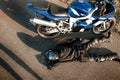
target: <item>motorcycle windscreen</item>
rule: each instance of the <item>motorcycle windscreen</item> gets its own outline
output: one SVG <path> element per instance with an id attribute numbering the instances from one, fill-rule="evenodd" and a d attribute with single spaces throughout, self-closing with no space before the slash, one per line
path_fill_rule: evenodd
<path id="1" fill-rule="evenodd" d="M 76 18 L 83 16 L 87 16 L 95 7 L 94 4 L 93 4 L 89 2 L 76 2 L 74 3 L 70 6 L 69 7 L 68 11 L 70 16 Z"/>

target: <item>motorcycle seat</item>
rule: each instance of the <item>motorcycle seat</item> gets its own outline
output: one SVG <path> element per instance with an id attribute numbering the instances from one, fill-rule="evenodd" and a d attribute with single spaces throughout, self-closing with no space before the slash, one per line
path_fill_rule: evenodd
<path id="1" fill-rule="evenodd" d="M 54 7 L 51 7 L 51 6 L 48 7 L 46 8 L 45 7 L 38 7 L 38 6 L 33 5 L 35 9 L 36 8 L 37 9 L 45 10 L 48 11 L 48 13 L 50 13 L 51 15 L 53 15 L 53 16 L 59 16 L 59 17 L 69 17 L 69 15 L 68 15 L 67 10 L 63 10 L 62 12 L 59 12 L 59 7 L 58 10 L 55 10 L 55 12 L 51 10 L 54 10 Z M 65 11 L 63 12 L 63 11 Z M 60 9 L 61 10 L 61 9 Z M 57 11 L 57 12 L 56 12 Z"/>
<path id="2" fill-rule="evenodd" d="M 68 10 L 61 8 L 58 7 L 57 9 L 55 5 L 55 8 L 54 8 L 54 6 L 50 6 L 47 8 L 47 10 L 50 14 L 54 16 L 59 16 L 59 17 L 69 17 L 69 14 L 67 13 Z M 55 9 L 56 8 L 56 9 Z"/>

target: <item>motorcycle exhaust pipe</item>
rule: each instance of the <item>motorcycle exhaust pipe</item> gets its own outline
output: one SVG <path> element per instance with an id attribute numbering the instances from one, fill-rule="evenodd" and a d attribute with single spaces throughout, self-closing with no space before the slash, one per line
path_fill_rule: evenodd
<path id="1" fill-rule="evenodd" d="M 31 23 L 40 25 L 52 27 L 56 27 L 58 25 L 56 23 L 47 21 L 41 19 L 33 18 L 34 19 L 30 19 L 30 21 Z"/>

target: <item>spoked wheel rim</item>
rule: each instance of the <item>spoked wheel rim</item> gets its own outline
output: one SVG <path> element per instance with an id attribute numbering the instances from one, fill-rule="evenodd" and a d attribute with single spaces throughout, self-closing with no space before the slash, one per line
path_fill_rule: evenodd
<path id="1" fill-rule="evenodd" d="M 37 31 L 38 35 L 39 35 L 45 38 L 54 38 L 60 35 L 60 32 L 50 33 L 49 33 L 44 29 L 49 29 L 51 28 L 47 26 L 43 26 L 39 25 L 37 27 Z"/>
<path id="2" fill-rule="evenodd" d="M 103 24 L 101 24 L 97 26 L 93 27 L 93 32 L 96 34 L 100 34 L 105 32 L 109 30 L 114 26 L 116 21 L 113 19 L 114 20 L 109 20 L 107 23 L 106 21 L 105 26 L 107 27 L 103 28 Z"/>

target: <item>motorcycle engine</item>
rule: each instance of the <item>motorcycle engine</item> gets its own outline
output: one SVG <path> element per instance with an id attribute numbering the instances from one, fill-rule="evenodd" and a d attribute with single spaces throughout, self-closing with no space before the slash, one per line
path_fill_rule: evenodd
<path id="1" fill-rule="evenodd" d="M 58 27 L 57 27 L 60 32 L 62 33 L 66 33 L 70 32 L 70 30 L 69 23 L 66 21 L 61 21 L 58 23 Z"/>

